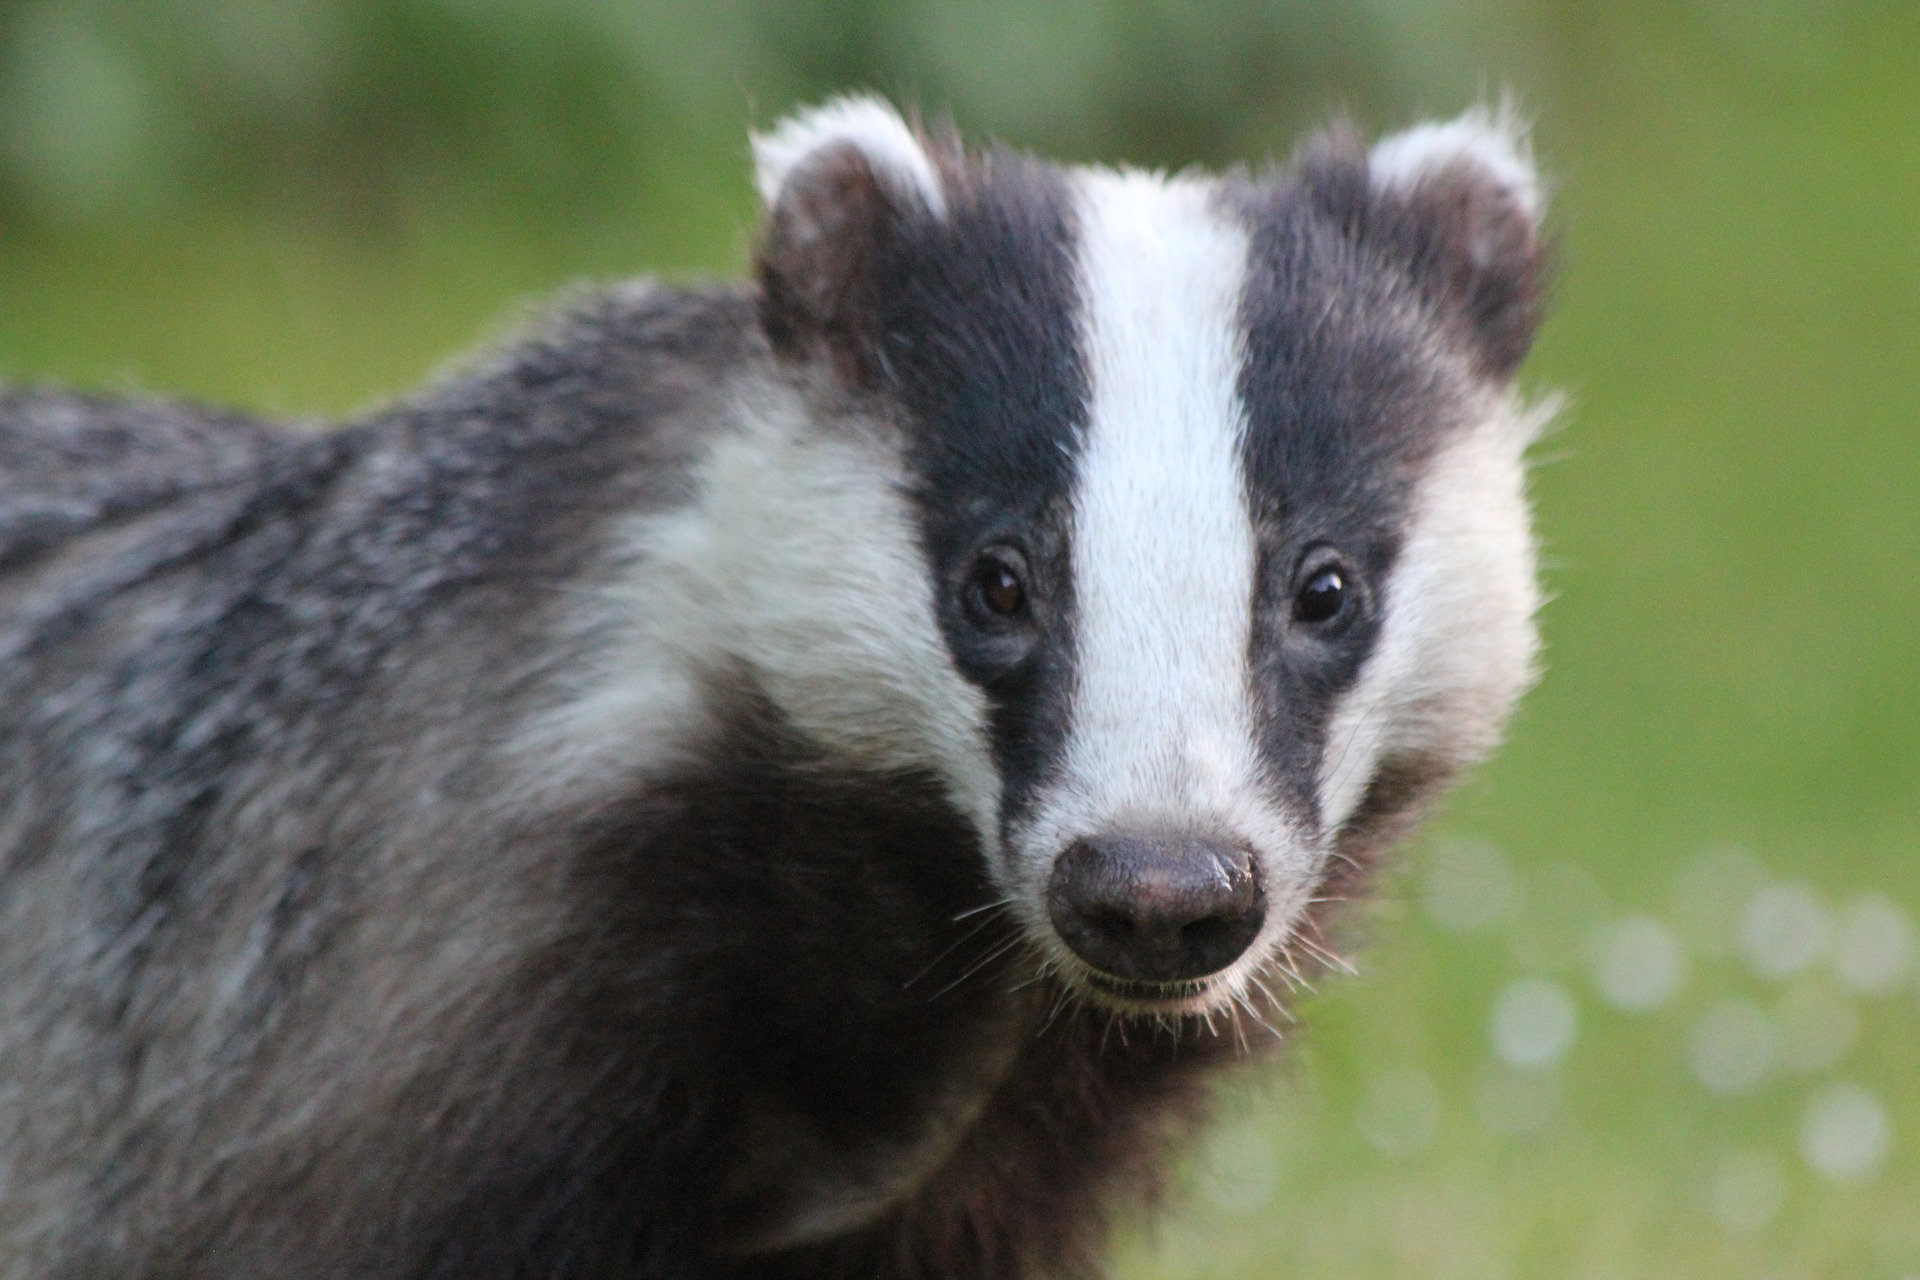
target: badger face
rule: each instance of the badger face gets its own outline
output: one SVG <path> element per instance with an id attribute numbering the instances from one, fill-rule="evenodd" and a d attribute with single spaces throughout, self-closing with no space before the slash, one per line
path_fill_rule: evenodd
<path id="1" fill-rule="evenodd" d="M 769 217 L 759 263 L 762 321 L 778 356 L 806 397 L 820 448 L 846 447 L 886 478 L 899 518 L 845 516 L 844 537 L 897 541 L 867 586 L 880 637 L 836 657 L 831 679 L 896 690 L 880 730 L 833 722 L 832 696 L 789 696 L 803 727 L 939 772 L 978 829 L 990 873 L 1041 958 L 1074 991 L 1128 1012 L 1205 1013 L 1249 998 L 1291 955 L 1327 886 L 1443 780 L 1488 749 L 1533 670 L 1535 589 L 1520 456 L 1532 429 L 1508 383 L 1531 338 L 1542 269 L 1537 185 L 1513 129 L 1483 113 L 1393 137 L 1368 152 L 1342 136 L 1323 138 L 1277 174 L 1219 179 L 1058 167 L 913 131 L 881 103 L 848 99 L 797 118 L 756 143 Z"/>

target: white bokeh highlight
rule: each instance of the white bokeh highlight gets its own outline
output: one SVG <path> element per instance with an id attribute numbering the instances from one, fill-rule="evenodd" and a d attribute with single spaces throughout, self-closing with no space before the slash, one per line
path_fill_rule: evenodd
<path id="1" fill-rule="evenodd" d="M 1871 1176 L 1883 1165 L 1892 1145 L 1892 1129 L 1886 1108 L 1875 1093 L 1853 1082 L 1836 1082 L 1819 1091 L 1808 1103 L 1801 1129 L 1801 1151 L 1808 1165 L 1820 1176 L 1836 1182 L 1857 1181 Z"/>
<path id="2" fill-rule="evenodd" d="M 1605 1003 L 1626 1012 L 1647 1012 L 1668 1005 L 1684 985 L 1687 970 L 1685 953 L 1678 938 L 1661 920 L 1649 915 L 1635 914 L 1603 926 L 1596 934 L 1591 947 L 1590 964 L 1595 987 Z"/>
<path id="3" fill-rule="evenodd" d="M 1264 1208 L 1272 1199 L 1278 1184 L 1279 1156 L 1267 1134 L 1254 1123 L 1242 1123 L 1218 1130 L 1203 1149 L 1197 1170 L 1197 1190 L 1206 1201 L 1233 1214 L 1249 1214 Z"/>
<path id="4" fill-rule="evenodd" d="M 1753 894 L 1742 916 L 1740 930 L 1740 950 L 1750 969 L 1762 978 L 1779 979 L 1800 973 L 1818 961 L 1827 949 L 1832 930 L 1831 913 L 1819 894 L 1810 886 L 1797 881 L 1768 884 Z"/>
<path id="5" fill-rule="evenodd" d="M 1502 1062 L 1521 1069 L 1544 1067 L 1560 1059 L 1573 1044 L 1578 1024 L 1577 1007 L 1571 994 L 1560 984 L 1537 978 L 1523 978 L 1510 983 L 1497 997 L 1492 1010 L 1490 1033 L 1495 1053 Z"/>
<path id="6" fill-rule="evenodd" d="M 1835 915 L 1831 962 L 1835 974 L 1853 990 L 1866 995 L 1883 995 L 1905 984 L 1912 976 L 1915 950 L 1914 926 L 1909 915 L 1900 905 L 1884 894 L 1870 893 L 1854 898 Z"/>

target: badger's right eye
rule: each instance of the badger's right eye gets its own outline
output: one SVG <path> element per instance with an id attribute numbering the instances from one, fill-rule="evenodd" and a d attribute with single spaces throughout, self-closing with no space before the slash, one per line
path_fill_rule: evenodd
<path id="1" fill-rule="evenodd" d="M 1292 617 L 1294 621 L 1327 633 L 1344 625 L 1362 602 L 1360 582 L 1349 564 L 1334 551 L 1322 549 L 1309 555 L 1297 573 L 1292 604 Z"/>
<path id="2" fill-rule="evenodd" d="M 1346 603 L 1347 587 L 1344 577 L 1337 568 L 1327 567 L 1313 574 L 1300 588 L 1296 596 L 1294 607 L 1295 617 L 1302 622 L 1317 623 L 1330 621 L 1339 615 Z"/>
<path id="3" fill-rule="evenodd" d="M 968 608 L 977 621 L 991 625 L 1003 625 L 1025 616 L 1029 606 L 1028 593 L 1021 564 L 1011 552 L 996 550 L 981 555 L 970 572 L 965 591 Z"/>

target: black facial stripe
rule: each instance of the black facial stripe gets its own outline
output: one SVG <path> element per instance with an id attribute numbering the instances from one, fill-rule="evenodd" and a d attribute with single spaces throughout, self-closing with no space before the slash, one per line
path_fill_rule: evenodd
<path id="1" fill-rule="evenodd" d="M 1296 812 L 1318 818 L 1317 782 L 1334 708 L 1353 684 L 1381 634 L 1383 593 L 1411 515 L 1415 479 L 1460 413 L 1464 393 L 1406 301 L 1404 276 L 1371 252 L 1364 236 L 1370 198 L 1364 152 L 1329 149 L 1276 181 L 1231 186 L 1224 201 L 1247 225 L 1251 240 L 1242 309 L 1246 353 L 1238 383 L 1249 426 L 1242 460 L 1260 549 L 1250 661 L 1255 676 L 1263 756 Z M 1365 596 L 1361 612 L 1330 634 L 1306 634 L 1292 619 L 1301 556 L 1320 544 L 1335 548 L 1358 569 Z"/>
<path id="2" fill-rule="evenodd" d="M 1072 676 L 1072 598 L 1068 532 L 1071 474 L 1087 428 L 1087 377 L 1079 340 L 1071 193 L 1061 172 L 1011 153 L 996 151 L 948 178 L 949 209 L 945 220 L 922 220 L 904 241 L 884 298 L 880 325 L 883 378 L 906 410 L 923 539 L 941 588 L 941 626 L 960 670 L 986 690 L 992 706 L 992 744 L 1003 787 L 1003 815 L 1017 819 L 1061 748 Z M 950 587 L 964 577 L 978 548 L 996 539 L 1016 542 L 1027 563 L 1036 640 L 1015 665 L 968 624 Z"/>

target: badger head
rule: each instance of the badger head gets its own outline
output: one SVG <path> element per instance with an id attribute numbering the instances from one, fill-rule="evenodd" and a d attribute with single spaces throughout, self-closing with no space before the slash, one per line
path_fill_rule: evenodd
<path id="1" fill-rule="evenodd" d="M 803 405 L 771 454 L 763 442 L 709 475 L 709 511 L 731 483 L 770 594 L 788 598 L 784 644 L 746 641 L 770 693 L 802 730 L 856 758 L 936 772 L 978 832 L 991 877 L 1041 960 L 1072 991 L 1128 1012 L 1207 1013 L 1247 999 L 1285 965 L 1330 887 L 1443 782 L 1487 750 L 1534 669 L 1536 591 L 1521 458 L 1535 422 L 1510 387 L 1534 331 L 1543 273 L 1540 189 L 1512 121 L 1482 111 L 1365 146 L 1336 131 L 1274 173 L 1218 177 L 1059 167 L 910 126 L 881 102 L 853 98 L 801 115 L 755 141 L 767 217 L 758 258 L 759 315 L 785 381 Z M 768 498 L 780 485 L 809 488 L 805 514 Z"/>

